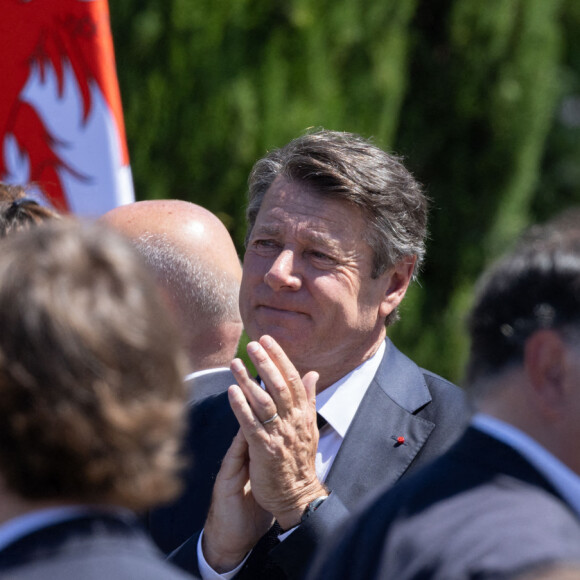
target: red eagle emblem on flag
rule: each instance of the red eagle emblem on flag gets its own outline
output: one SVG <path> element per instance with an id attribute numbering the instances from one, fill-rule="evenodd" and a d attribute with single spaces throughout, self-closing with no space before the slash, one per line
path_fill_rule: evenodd
<path id="1" fill-rule="evenodd" d="M 107 0 L 0 0 L 1 11 L 0 26 L 0 73 L 2 80 L 0 95 L 0 180 L 12 183 L 35 183 L 54 206 L 61 210 L 87 215 L 98 215 L 117 205 L 133 201 L 133 192 L 110 25 Z"/>

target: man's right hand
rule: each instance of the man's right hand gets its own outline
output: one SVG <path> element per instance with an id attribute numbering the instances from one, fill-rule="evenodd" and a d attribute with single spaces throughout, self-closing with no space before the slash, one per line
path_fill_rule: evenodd
<path id="1" fill-rule="evenodd" d="M 256 502 L 252 493 L 249 479 L 248 456 L 248 445 L 240 429 L 237 434 L 224 458 L 214 486 L 212 500 L 203 533 L 202 548 L 205 561 L 218 573 L 228 572 L 240 564 L 246 555 L 273 524 L 273 516 L 261 508 Z"/>
<path id="2" fill-rule="evenodd" d="M 262 336 L 258 342 L 250 342 L 247 347 L 248 353 L 267 390 L 260 388 L 239 359 L 232 360 L 231 369 L 239 385 L 230 387 L 229 400 L 248 445 L 249 461 L 249 474 L 255 499 L 262 507 L 274 516 L 283 530 L 288 530 L 300 524 L 301 518 L 310 501 L 329 494 L 318 478 L 315 465 L 319 436 L 316 424 L 316 401 L 315 396 L 318 373 L 313 371 L 307 373 L 302 377 L 276 341 L 268 336 Z"/>

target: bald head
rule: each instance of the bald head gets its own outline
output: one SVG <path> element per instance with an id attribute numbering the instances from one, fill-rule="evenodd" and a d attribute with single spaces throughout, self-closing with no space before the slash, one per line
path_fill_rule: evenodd
<path id="1" fill-rule="evenodd" d="M 146 234 L 163 235 L 179 250 L 197 257 L 211 264 L 235 278 L 241 280 L 241 268 L 234 244 L 225 226 L 213 213 L 198 205 L 180 200 L 153 200 L 138 202 L 117 207 L 104 215 L 102 219 L 135 241 Z"/>
<path id="2" fill-rule="evenodd" d="M 242 329 L 238 306 L 239 285 L 241 278 L 241 265 L 233 242 L 223 223 L 211 212 L 195 204 L 180 200 L 149 200 L 121 206 L 106 213 L 101 219 L 128 237 L 152 268 L 174 307 L 182 328 L 192 364 L 192 371 L 221 366 L 228 366 L 236 351 Z"/>

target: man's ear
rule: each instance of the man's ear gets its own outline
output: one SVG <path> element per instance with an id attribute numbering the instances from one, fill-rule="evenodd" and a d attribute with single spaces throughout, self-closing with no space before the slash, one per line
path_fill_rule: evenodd
<path id="1" fill-rule="evenodd" d="M 524 365 L 528 381 L 531 386 L 531 395 L 536 406 L 546 417 L 554 420 L 558 418 L 562 409 L 566 404 L 567 399 L 565 375 L 566 371 L 566 355 L 567 349 L 565 343 L 557 332 L 549 329 L 534 332 L 526 342 L 524 349 Z"/>
<path id="2" fill-rule="evenodd" d="M 384 274 L 387 278 L 387 286 L 385 294 L 380 306 L 380 315 L 386 317 L 397 308 L 404 297 L 411 280 L 417 258 L 416 256 L 410 256 L 404 258 L 396 264 Z"/>

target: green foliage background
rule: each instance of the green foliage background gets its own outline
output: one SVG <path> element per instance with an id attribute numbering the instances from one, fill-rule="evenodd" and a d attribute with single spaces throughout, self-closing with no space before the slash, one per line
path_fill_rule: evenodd
<path id="1" fill-rule="evenodd" d="M 401 321 L 389 332 L 399 347 L 421 365 L 460 382 L 467 346 L 463 325 L 475 280 L 484 266 L 510 244 L 523 228 L 580 201 L 580 3 L 572 0 L 206 0 L 118 0 L 109 3 L 137 199 L 180 198 L 206 206 L 222 218 L 243 254 L 246 179 L 253 162 L 271 148 L 280 146 L 312 127 L 351 131 L 373 138 L 379 146 L 403 155 L 433 200 L 427 266 L 404 302 Z"/>

